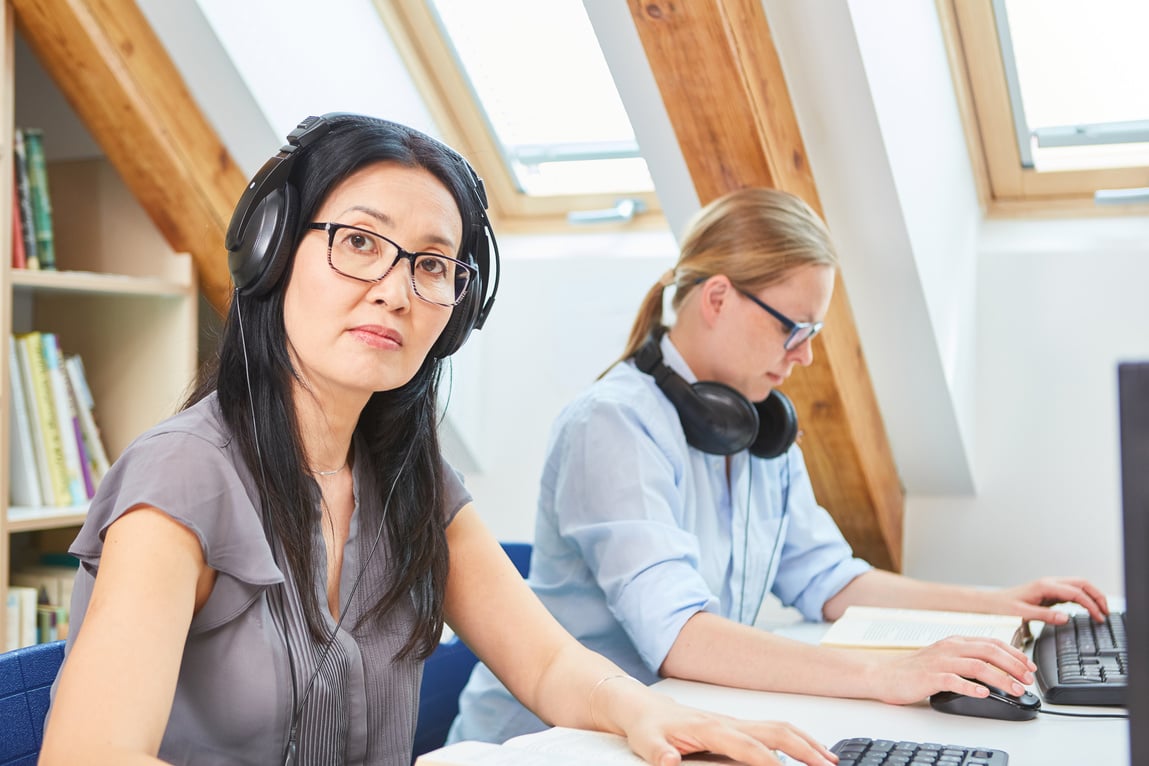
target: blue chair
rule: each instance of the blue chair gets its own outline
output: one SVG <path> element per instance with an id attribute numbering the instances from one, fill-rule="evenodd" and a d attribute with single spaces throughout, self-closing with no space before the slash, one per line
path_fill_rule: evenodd
<path id="1" fill-rule="evenodd" d="M 459 697 L 478 659 L 457 636 L 441 644 L 427 660 L 424 667 L 413 753 L 414 757 L 443 746 L 452 723 L 458 712 Z M 528 576 L 532 546 L 528 543 L 505 543 L 501 545 L 524 579 Z"/>
<path id="2" fill-rule="evenodd" d="M 0 766 L 35 766 L 42 741 L 44 724 L 50 701 L 50 688 L 56 677 L 64 656 L 64 640 L 36 645 L 0 654 Z"/>
<path id="3" fill-rule="evenodd" d="M 519 542 L 501 542 L 503 549 L 524 579 L 526 579 L 529 575 L 532 547 L 531 543 Z"/>

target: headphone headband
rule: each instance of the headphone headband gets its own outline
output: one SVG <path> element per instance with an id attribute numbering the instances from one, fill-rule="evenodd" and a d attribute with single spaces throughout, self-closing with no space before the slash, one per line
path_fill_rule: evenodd
<path id="1" fill-rule="evenodd" d="M 225 245 L 228 251 L 236 251 L 241 245 L 241 233 L 246 229 L 259 202 L 287 183 L 296 151 L 310 145 L 331 130 L 331 123 L 323 117 L 310 116 L 304 119 L 287 137 L 287 143 L 281 147 L 278 153 L 268 160 L 247 186 L 237 205 L 225 237 Z"/>
<path id="2" fill-rule="evenodd" d="M 259 296 L 268 294 L 279 281 L 289 259 L 292 240 L 298 227 L 299 195 L 291 180 L 291 171 L 301 151 L 316 143 L 344 121 L 378 126 L 436 147 L 451 161 L 458 165 L 476 203 L 460 210 L 471 230 L 465 233 L 461 255 L 478 269 L 478 276 L 463 299 L 452 311 L 451 319 L 430 353 L 439 359 L 453 353 L 465 342 L 471 331 L 483 327 L 493 305 L 501 274 L 498 247 L 487 212 L 487 197 L 483 181 L 465 158 L 442 142 L 410 127 L 386 120 L 349 113 L 335 112 L 305 118 L 287 137 L 287 143 L 265 163 L 249 183 L 237 204 L 225 236 L 229 267 L 237 290 L 241 295 Z M 472 208 L 477 221 L 469 221 L 468 208 Z"/>

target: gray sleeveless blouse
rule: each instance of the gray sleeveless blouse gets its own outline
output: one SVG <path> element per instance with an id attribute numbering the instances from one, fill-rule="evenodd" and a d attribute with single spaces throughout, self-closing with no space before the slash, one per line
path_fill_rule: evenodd
<path id="1" fill-rule="evenodd" d="M 74 587 L 67 651 L 80 631 L 99 567 L 105 530 L 128 509 L 141 503 L 158 508 L 198 535 L 207 565 L 218 572 L 212 593 L 191 623 L 170 718 L 158 757 L 173 764 L 246 764 L 266 766 L 283 763 L 291 720 L 293 666 L 297 699 L 307 699 L 299 716 L 296 765 L 359 764 L 409 766 L 423 663 L 414 659 L 392 660 L 410 634 L 414 611 L 408 602 L 395 609 L 383 627 L 370 623 L 356 629 L 357 618 L 376 602 L 391 580 L 386 532 L 373 555 L 368 555 L 379 530 L 378 483 L 355 469 L 355 507 L 344 551 L 340 603 L 344 605 L 366 560 L 367 564 L 338 632 L 329 646 L 316 644 L 307 631 L 298 594 L 290 575 L 276 566 L 260 520 L 255 485 L 224 422 L 214 394 L 152 429 L 132 443 L 105 477 L 70 552 L 82 562 Z M 449 521 L 471 499 L 456 472 L 444 462 L 446 489 L 442 511 Z M 316 561 L 326 560 L 316 504 L 314 542 Z M 326 605 L 326 566 L 322 567 L 317 585 L 320 604 Z M 337 626 L 324 608 L 330 630 Z"/>

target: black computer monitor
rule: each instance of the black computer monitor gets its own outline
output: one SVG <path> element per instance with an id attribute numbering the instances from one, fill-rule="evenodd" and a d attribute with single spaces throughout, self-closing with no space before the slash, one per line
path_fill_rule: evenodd
<path id="1" fill-rule="evenodd" d="M 1118 364 L 1118 382 L 1124 549 L 1126 620 L 1128 639 L 1129 681 L 1127 703 L 1129 715 L 1131 764 L 1149 764 L 1149 362 L 1130 362 Z"/>

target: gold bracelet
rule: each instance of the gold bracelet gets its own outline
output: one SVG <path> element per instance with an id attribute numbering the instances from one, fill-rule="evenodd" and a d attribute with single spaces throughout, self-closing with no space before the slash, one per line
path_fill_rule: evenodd
<path id="1" fill-rule="evenodd" d="M 604 676 L 597 681 L 592 687 L 588 696 L 588 700 L 591 723 L 593 728 L 597 730 L 603 730 L 597 720 L 594 701 L 595 694 L 599 689 L 608 682 L 617 679 L 625 679 L 643 685 L 639 680 L 627 674 L 617 673 Z"/>

